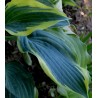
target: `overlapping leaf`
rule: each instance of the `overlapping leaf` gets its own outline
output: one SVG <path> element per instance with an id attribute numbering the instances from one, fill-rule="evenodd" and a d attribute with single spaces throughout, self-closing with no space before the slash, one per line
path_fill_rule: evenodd
<path id="1" fill-rule="evenodd" d="M 54 25 L 61 21 L 65 21 L 67 25 L 68 23 L 69 25 L 68 19 L 64 13 L 59 11 L 54 7 L 52 5 L 48 0 L 13 0 L 6 5 L 5 19 L 5 23 L 6 31 L 11 34 L 14 35 L 19 36 L 23 36 L 31 34 L 32 32 L 38 30 L 42 30 Z"/>
<path id="2" fill-rule="evenodd" d="M 77 4 L 76 5 L 75 0 L 62 0 L 65 7 L 67 5 L 73 6 L 76 6 Z"/>
<path id="3" fill-rule="evenodd" d="M 54 5 L 49 1 L 51 0 L 36 0 L 46 5 L 47 6 L 54 7 Z"/>
<path id="4" fill-rule="evenodd" d="M 9 92 L 5 93 L 7 94 L 10 95 L 6 97 L 11 98 L 34 98 L 34 85 L 32 77 L 32 75 L 27 72 L 22 66 L 21 64 L 15 61 L 12 62 L 8 63 L 7 63 L 5 67 L 5 73 L 6 71 L 5 76 L 6 80 L 5 85 L 7 89 Z"/>
<path id="5" fill-rule="evenodd" d="M 60 27 L 69 26 L 70 24 L 68 20 L 64 20 L 66 21 L 61 21 L 54 25 L 49 28 L 55 28 Z"/>
<path id="6" fill-rule="evenodd" d="M 88 76 L 88 72 L 87 72 L 85 67 L 86 65 L 90 60 L 90 58 L 88 54 L 87 53 L 85 44 L 82 43 L 76 36 L 76 35 L 66 33 L 61 30 L 57 29 L 58 30 L 54 29 L 56 30 L 51 30 L 43 31 L 39 30 L 33 33 L 27 37 L 19 37 L 18 40 L 18 46 L 21 52 L 29 52 L 33 54 L 37 57 L 42 68 L 47 75 L 55 82 L 59 85 L 61 85 L 67 87 L 80 94 L 86 97 L 87 97 L 88 85 L 89 81 Z"/>
<path id="7" fill-rule="evenodd" d="M 85 97 L 75 92 L 73 92 L 70 90 L 69 90 L 66 88 L 58 86 L 57 89 L 58 93 L 62 96 L 64 96 L 60 98 L 85 98 Z"/>

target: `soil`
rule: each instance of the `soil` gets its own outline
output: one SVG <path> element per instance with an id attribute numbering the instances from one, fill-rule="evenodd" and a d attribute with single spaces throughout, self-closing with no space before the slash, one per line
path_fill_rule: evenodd
<path id="1" fill-rule="evenodd" d="M 35 84 L 38 89 L 39 94 L 39 98 L 53 98 L 52 96 L 51 95 L 51 91 L 52 89 L 55 95 L 55 98 L 59 95 L 57 92 L 56 88 L 56 84 L 49 78 L 47 77 L 41 68 L 36 57 L 32 55 L 31 56 L 33 62 L 31 67 L 26 64 L 22 56 L 22 55 L 17 48 L 16 43 L 15 41 L 6 41 L 5 44 L 6 48 L 5 49 L 5 59 L 6 63 L 10 61 L 16 60 L 20 62 L 24 65 L 26 66 L 24 66 L 31 74 L 32 72 L 32 74 L 34 78 Z M 77 4 L 81 7 L 77 8 L 79 7 L 75 7 L 69 6 L 63 7 L 63 11 L 66 13 L 68 17 L 72 18 L 71 23 L 72 26 L 73 24 L 76 28 L 77 30 L 78 31 L 74 33 L 76 33 L 80 36 L 83 33 L 88 34 L 86 33 L 92 32 L 92 28 L 91 13 L 91 0 L 89 0 L 89 3 L 86 2 L 86 3 L 82 0 L 77 0 Z M 7 0 L 6 3 L 9 1 L 11 0 Z M 78 2 L 79 1 L 81 2 Z"/>
<path id="2" fill-rule="evenodd" d="M 74 25 L 76 28 L 77 32 L 74 33 L 77 33 L 79 35 L 81 35 L 83 33 L 88 34 L 86 33 L 92 32 L 92 16 L 91 18 L 92 10 L 92 5 L 90 4 L 92 4 L 91 0 L 77 0 L 77 5 L 80 7 L 75 7 L 69 6 L 63 7 L 63 10 L 70 19 L 71 17 L 70 23 L 71 21 L 71 25 Z"/>

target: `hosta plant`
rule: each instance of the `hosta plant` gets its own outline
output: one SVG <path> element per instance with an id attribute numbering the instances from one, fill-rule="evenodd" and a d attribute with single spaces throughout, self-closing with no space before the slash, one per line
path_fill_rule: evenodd
<path id="1" fill-rule="evenodd" d="M 41 67 L 47 76 L 51 79 L 56 83 L 58 87 L 57 89 L 60 94 L 66 98 L 89 98 L 88 94 L 89 88 L 89 84 L 90 78 L 89 73 L 87 69 L 87 64 L 89 64 L 91 59 L 88 53 L 87 52 L 87 48 L 85 44 L 81 41 L 80 40 L 78 36 L 72 32 L 69 26 L 70 26 L 69 20 L 70 20 L 62 10 L 62 0 L 57 0 L 54 4 L 53 0 L 10 0 L 12 1 L 6 4 L 5 15 L 5 31 L 12 35 L 11 37 L 15 38 L 17 40 L 17 44 L 19 51 L 25 55 L 24 57 L 28 65 L 32 65 L 32 61 L 29 54 L 36 56 L 38 60 Z M 6 91 L 6 97 L 11 98 L 38 98 L 38 93 L 35 83 L 34 85 L 33 77 L 28 71 L 23 68 L 23 64 L 20 63 L 16 61 L 14 61 L 6 63 L 5 68 L 5 75 L 6 83 L 5 81 Z"/>

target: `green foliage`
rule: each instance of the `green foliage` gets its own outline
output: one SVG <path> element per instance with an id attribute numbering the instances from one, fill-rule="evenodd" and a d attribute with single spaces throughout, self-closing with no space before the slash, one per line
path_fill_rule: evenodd
<path id="1" fill-rule="evenodd" d="M 28 52 L 36 56 L 37 57 L 42 68 L 49 77 L 54 80 L 57 84 L 65 86 L 63 85 L 65 85 L 72 89 L 73 90 L 81 94 L 86 95 L 88 89 L 88 80 L 86 77 L 87 74 L 80 74 L 85 70 L 80 67 L 81 66 L 85 68 L 87 64 L 90 60 L 89 55 L 88 56 L 86 49 L 85 51 L 86 46 L 74 35 L 67 34 L 61 30 L 54 30 L 56 31 L 49 30 L 52 32 L 46 31 L 42 31 L 38 30 L 38 31 L 32 33 L 30 36 L 26 37 L 19 37 L 18 40 L 18 46 L 21 52 Z M 83 58 L 85 59 L 80 59 Z M 85 82 L 86 80 L 87 82 Z M 77 53 L 78 52 L 80 53 Z"/>
<path id="2" fill-rule="evenodd" d="M 89 64 L 91 60 L 91 58 L 87 51 L 91 48 L 91 45 L 87 46 L 81 41 L 77 35 L 72 32 L 68 26 L 70 25 L 69 20 L 64 13 L 58 10 L 54 5 L 59 0 L 13 0 L 7 4 L 5 12 L 6 16 L 6 24 L 5 22 L 6 31 L 10 34 L 15 36 L 8 37 L 5 38 L 8 40 L 13 40 L 14 38 L 15 37 L 17 41 L 17 45 L 21 53 L 23 53 L 23 57 L 26 63 L 30 66 L 32 65 L 32 61 L 30 57 L 29 53 L 37 57 L 41 67 L 48 77 L 49 77 L 60 87 L 58 90 L 59 93 L 67 98 L 88 98 L 88 94 L 90 78 L 89 74 L 87 70 L 87 64 Z M 21 64 L 15 61 L 11 62 L 6 64 L 6 93 L 7 97 L 5 98 L 38 98 L 38 92 L 36 88 L 35 87 L 33 80 L 32 75 L 25 70 Z M 63 3 L 70 4 L 74 4 L 72 0 L 63 0 Z M 86 40 L 90 37 L 88 35 L 87 37 L 82 40 L 84 41 L 88 41 Z M 61 96 L 58 97 L 61 98 Z"/>
<path id="3" fill-rule="evenodd" d="M 92 36 L 92 32 L 89 32 L 86 36 L 82 38 L 82 41 L 86 43 L 86 42 L 90 41 L 89 40 Z"/>
<path id="4" fill-rule="evenodd" d="M 89 32 L 88 34 L 84 36 L 84 34 L 81 35 L 81 38 L 82 42 L 86 43 L 87 47 L 87 50 L 90 55 L 92 55 L 92 45 L 91 41 L 92 37 L 92 32 Z M 91 76 L 92 74 L 92 62 L 90 62 L 87 66 L 87 68 L 90 73 Z"/>
<path id="5" fill-rule="evenodd" d="M 5 20 L 6 26 L 5 24 L 6 30 L 6 31 L 12 35 L 21 36 L 25 36 L 31 34 L 33 31 L 45 29 L 56 24 L 57 23 L 61 21 L 68 20 L 68 19 L 64 13 L 58 11 L 55 7 L 51 7 L 41 3 L 38 1 L 42 1 L 40 0 L 28 0 L 30 1 L 24 0 L 25 1 L 21 0 L 12 0 L 11 2 L 7 4 L 6 8 L 5 12 L 6 10 Z"/>
<path id="6" fill-rule="evenodd" d="M 73 6 L 76 6 L 77 5 L 74 0 L 62 0 L 65 7 L 67 5 Z"/>
<path id="7" fill-rule="evenodd" d="M 32 61 L 30 55 L 29 56 L 28 52 L 24 53 L 23 52 L 23 57 L 25 62 L 26 62 L 27 65 L 31 66 L 32 65 Z"/>
<path id="8" fill-rule="evenodd" d="M 14 40 L 17 41 L 17 37 L 15 36 L 5 36 L 5 40 L 7 41 L 12 40 L 10 41 Z"/>
<path id="9" fill-rule="evenodd" d="M 75 92 L 70 91 L 72 90 L 67 90 L 67 88 L 62 87 L 58 86 L 57 89 L 58 93 L 60 93 L 61 97 L 59 98 L 85 98 L 85 97 Z"/>
<path id="10" fill-rule="evenodd" d="M 89 92 L 89 98 L 92 98 L 92 92 Z"/>
<path id="11" fill-rule="evenodd" d="M 11 96 L 14 96 L 17 98 L 34 98 L 34 84 L 33 80 L 32 75 L 25 70 L 20 63 L 19 63 L 15 61 L 11 62 L 10 62 L 5 65 L 5 73 L 6 71 L 5 76 L 6 81 L 5 84 L 6 88 L 11 94 Z M 10 97 L 12 98 L 14 97 Z"/>
<path id="12" fill-rule="evenodd" d="M 18 98 L 15 96 L 11 93 L 5 88 L 5 98 Z"/>

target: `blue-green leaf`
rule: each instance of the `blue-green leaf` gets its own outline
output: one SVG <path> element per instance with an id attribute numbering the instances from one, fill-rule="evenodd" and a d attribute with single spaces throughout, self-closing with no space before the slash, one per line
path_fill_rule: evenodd
<path id="1" fill-rule="evenodd" d="M 70 24 L 68 20 L 64 20 L 66 21 L 61 21 L 54 25 L 49 28 L 55 28 L 60 27 L 69 26 Z"/>
<path id="2" fill-rule="evenodd" d="M 13 96 L 10 98 L 13 98 L 14 95 L 16 98 L 34 98 L 34 84 L 33 80 L 32 75 L 27 72 L 22 66 L 21 64 L 15 61 L 11 62 L 10 62 L 6 64 L 5 69 L 5 78 L 6 80 L 5 85 L 7 89 L 11 94 L 9 95 Z"/>
<path id="3" fill-rule="evenodd" d="M 12 94 L 5 88 L 5 98 L 18 98 L 16 97 Z"/>
<path id="4" fill-rule="evenodd" d="M 27 37 L 19 37 L 18 40 L 18 46 L 21 52 L 27 52 L 31 53 L 37 57 L 42 68 L 47 75 L 55 82 L 59 85 L 67 87 L 67 88 L 72 90 L 86 97 L 87 97 L 88 88 L 89 80 L 88 72 L 85 67 L 90 60 L 90 58 L 87 52 L 85 44 L 82 43 L 76 35 L 72 34 L 67 34 L 61 30 L 57 30 L 43 31 L 39 30 L 35 32 L 34 32 L 30 35 Z"/>

